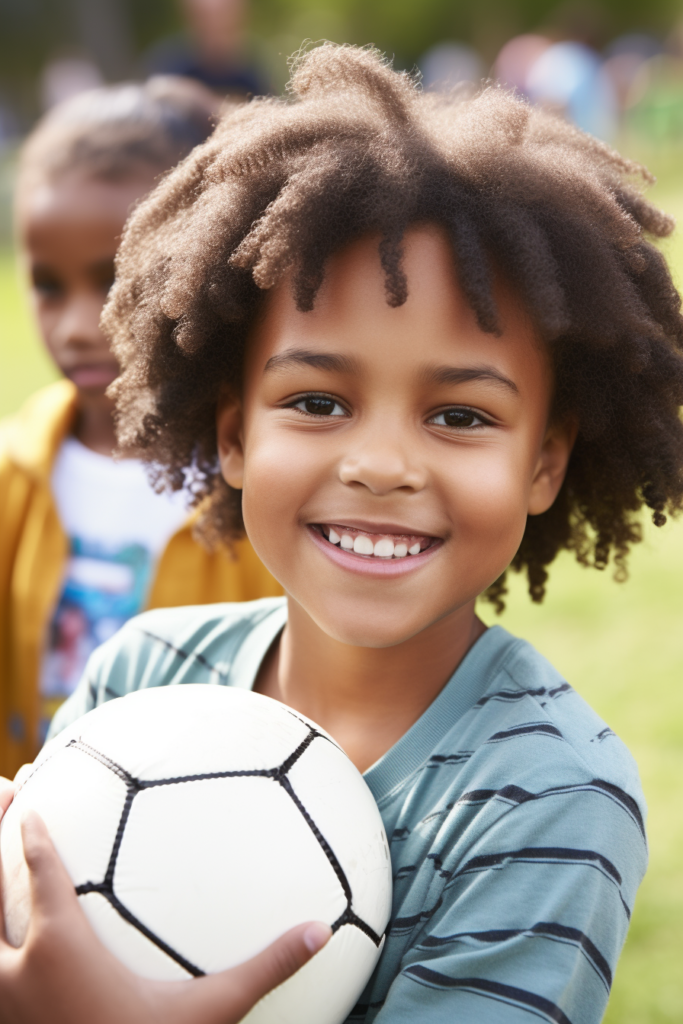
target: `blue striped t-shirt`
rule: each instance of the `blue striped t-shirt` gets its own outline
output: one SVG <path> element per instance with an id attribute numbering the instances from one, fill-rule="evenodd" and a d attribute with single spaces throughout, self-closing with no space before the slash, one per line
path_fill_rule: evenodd
<path id="1" fill-rule="evenodd" d="M 536 1019 L 557 1024 L 593 1024 L 601 1019 L 647 857 L 643 800 L 637 770 L 625 746 L 533 646 L 494 626 L 476 642 L 432 704 L 406 734 L 364 774 L 380 808 L 390 842 L 394 879 L 392 915 L 382 956 L 363 996 L 347 1024 L 529 1024 Z M 255 602 L 157 610 L 137 617 L 94 653 L 79 687 L 54 718 L 51 735 L 102 702 L 143 687 L 188 683 L 212 683 L 251 688 L 262 660 L 287 618 L 284 598 Z"/>

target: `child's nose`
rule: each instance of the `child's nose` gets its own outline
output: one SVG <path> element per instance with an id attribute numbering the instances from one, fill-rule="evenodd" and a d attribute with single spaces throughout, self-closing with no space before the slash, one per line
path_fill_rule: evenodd
<path id="1" fill-rule="evenodd" d="M 88 296 L 74 296 L 65 305 L 57 329 L 58 339 L 63 346 L 85 348 L 99 348 L 107 344 L 99 327 L 102 305 Z"/>
<path id="2" fill-rule="evenodd" d="M 408 445 L 403 443 L 397 438 L 392 440 L 387 430 L 383 437 L 368 438 L 365 443 L 348 452 L 342 460 L 339 470 L 339 477 L 343 484 L 364 486 L 375 495 L 381 496 L 396 490 L 414 492 L 422 490 L 426 484 L 426 468 L 411 455 Z"/>

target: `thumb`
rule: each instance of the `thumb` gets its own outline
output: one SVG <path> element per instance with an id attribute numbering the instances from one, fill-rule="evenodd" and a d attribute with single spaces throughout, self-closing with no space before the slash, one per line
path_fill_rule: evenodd
<path id="1" fill-rule="evenodd" d="M 251 959 L 231 970 L 231 983 L 245 993 L 245 998 L 248 1002 L 247 1010 L 266 994 L 289 978 L 307 962 L 327 943 L 332 934 L 331 927 L 321 922 L 310 922 L 298 926 L 285 933 L 268 947 Z"/>
<path id="2" fill-rule="evenodd" d="M 295 927 L 284 934 L 255 957 L 233 968 L 197 980 L 180 990 L 175 988 L 174 1009 L 179 1013 L 178 1020 L 193 1020 L 226 1024 L 235 1024 L 242 1019 L 262 997 L 285 981 L 298 970 L 324 946 L 332 935 L 331 927 L 321 922 L 310 922 Z"/>
<path id="3" fill-rule="evenodd" d="M 73 913 L 73 909 L 78 907 L 74 886 L 53 844 L 42 818 L 34 811 L 28 811 L 22 819 L 21 828 L 25 860 L 28 867 L 32 901 L 32 918 L 37 915 L 49 917 L 62 914 Z"/>

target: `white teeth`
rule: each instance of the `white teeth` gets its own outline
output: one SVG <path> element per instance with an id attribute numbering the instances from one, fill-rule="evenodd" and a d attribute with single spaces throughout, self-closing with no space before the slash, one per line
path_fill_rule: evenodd
<path id="1" fill-rule="evenodd" d="M 355 553 L 366 555 L 372 555 L 374 551 L 374 547 L 373 543 L 369 537 L 365 535 L 357 535 L 353 542 L 353 549 Z"/>
<path id="2" fill-rule="evenodd" d="M 390 537 L 385 536 L 373 543 L 372 537 L 365 534 L 359 534 L 354 537 L 347 533 L 339 534 L 334 528 L 329 526 L 328 540 L 334 545 L 339 544 L 342 549 L 366 556 L 373 555 L 382 559 L 403 558 L 409 555 L 418 555 L 421 551 L 421 546 L 419 541 L 409 547 L 403 540 L 395 544 Z"/>
<path id="3" fill-rule="evenodd" d="M 394 544 L 389 538 L 382 538 L 374 544 L 374 553 L 375 557 L 390 558 L 393 556 L 395 551 Z"/>

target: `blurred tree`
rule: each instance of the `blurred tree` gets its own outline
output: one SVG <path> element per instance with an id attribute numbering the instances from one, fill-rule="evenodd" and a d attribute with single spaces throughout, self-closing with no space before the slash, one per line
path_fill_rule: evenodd
<path id="1" fill-rule="evenodd" d="M 553 30 L 561 37 L 574 37 L 598 46 L 622 32 L 642 30 L 666 34 L 683 12 L 681 0 L 651 0 L 647 5 L 641 0 L 564 0 L 476 0 L 387 0 L 252 0 L 253 28 L 263 38 L 291 37 L 310 23 L 313 31 L 304 34 L 317 38 L 315 26 L 328 23 L 344 34 L 333 39 L 363 44 L 371 41 L 395 58 L 402 66 L 411 66 L 422 53 L 439 40 L 454 39 L 475 44 L 486 61 L 491 62 L 503 41 L 515 33 L 540 29 Z"/>
<path id="2" fill-rule="evenodd" d="M 137 55 L 160 35 L 178 28 L 181 21 L 174 3 L 164 0 L 0 0 L 0 109 L 9 107 L 24 130 L 40 112 L 41 100 L 40 76 L 48 61 L 63 58 L 88 58 L 96 64 L 106 80 L 117 80 L 137 72 Z"/>
<path id="3" fill-rule="evenodd" d="M 0 103 L 10 106 L 21 122 L 34 113 L 37 97 L 36 82 L 42 67 L 51 51 L 67 43 L 69 36 L 68 28 L 65 24 L 63 5 L 59 0 L 0 0 Z"/>
<path id="4" fill-rule="evenodd" d="M 479 50 L 485 62 L 490 63 L 503 41 L 514 33 L 542 28 L 564 38 L 579 38 L 598 46 L 621 32 L 643 30 L 665 34 L 682 14 L 681 0 L 580 0 L 422 0 L 276 0 L 252 0 L 252 32 L 265 60 L 276 63 L 276 82 L 280 85 L 286 74 L 285 57 L 306 38 L 325 38 L 362 44 L 372 42 L 394 58 L 398 67 L 412 67 L 423 52 L 438 41 L 448 39 L 470 42 Z M 39 73 L 49 60 L 62 56 L 90 57 L 107 79 L 138 73 L 138 57 L 154 40 L 182 29 L 178 5 L 170 0 L 0 0 L 0 107 L 11 107 L 25 127 L 38 114 L 40 105 Z"/>

